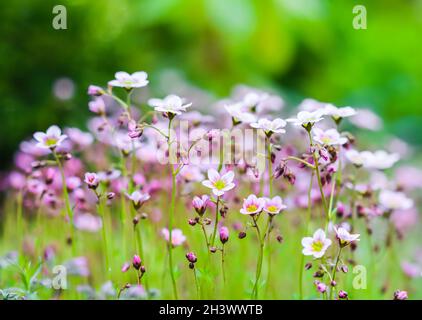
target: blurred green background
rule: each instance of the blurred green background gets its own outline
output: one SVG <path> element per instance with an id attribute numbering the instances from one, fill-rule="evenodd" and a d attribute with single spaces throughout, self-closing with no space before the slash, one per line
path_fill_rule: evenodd
<path id="1" fill-rule="evenodd" d="M 213 97 L 218 98 L 229 94 L 235 84 L 241 83 L 279 91 L 290 104 L 296 103 L 306 96 L 336 104 L 372 108 L 387 122 L 384 130 L 415 144 L 422 144 L 420 125 L 422 118 L 422 0 L 343 1 L 325 0 L 101 0 L 97 1 L 79 0 L 58 1 L 42 0 L 19 0 L 0 2 L 0 113 L 1 169 L 9 165 L 19 142 L 37 130 L 44 130 L 52 124 L 84 126 L 88 114 L 86 89 L 89 84 L 105 85 L 119 69 L 130 72 L 144 70 L 150 73 L 152 91 L 163 95 L 166 88 L 159 88 L 159 78 L 170 70 L 190 84 L 205 90 Z M 367 7 L 368 30 L 355 30 L 352 26 L 353 15 L 352 10 L 355 4 L 363 4 Z M 67 7 L 68 30 L 56 30 L 52 28 L 53 6 L 63 4 Z M 66 81 L 61 83 L 69 97 L 60 100 L 53 92 L 55 80 L 63 77 L 71 79 L 74 86 L 73 90 Z"/>

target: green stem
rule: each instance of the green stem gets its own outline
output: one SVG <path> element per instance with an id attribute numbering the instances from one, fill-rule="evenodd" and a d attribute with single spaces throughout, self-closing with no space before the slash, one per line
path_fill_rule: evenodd
<path id="1" fill-rule="evenodd" d="M 224 244 L 222 245 L 221 256 L 221 264 L 222 268 L 223 282 L 225 285 L 226 281 L 225 269 L 224 267 L 225 257 Z"/>
<path id="2" fill-rule="evenodd" d="M 269 185 L 269 196 L 271 199 L 273 192 L 273 177 L 272 162 L 272 158 L 271 156 L 272 152 L 272 148 L 271 143 L 269 138 L 268 140 L 268 167 Z"/>
<path id="3" fill-rule="evenodd" d="M 217 232 L 218 223 L 219 219 L 219 197 L 217 197 L 216 206 L 215 220 L 214 227 L 211 240 L 211 247 L 214 247 L 215 240 Z"/>
<path id="4" fill-rule="evenodd" d="M 98 210 L 100 215 L 102 219 L 102 238 L 103 248 L 105 260 L 106 269 L 107 273 L 111 273 L 109 256 L 108 244 L 106 226 L 106 219 L 104 209 L 103 197 L 99 195 L 98 196 Z"/>
<path id="5" fill-rule="evenodd" d="M 22 190 L 19 190 L 18 194 L 17 195 L 17 217 L 16 219 L 17 223 L 18 239 L 16 239 L 20 242 L 23 238 L 23 212 L 22 208 L 23 200 L 23 195 Z M 20 244 L 19 243 L 19 248 L 21 248 Z"/>
<path id="6" fill-rule="evenodd" d="M 73 213 L 71 206 L 66 184 L 66 180 L 64 170 L 60 160 L 56 152 L 52 151 L 59 169 L 61 175 L 62 183 L 62 193 L 65 201 L 65 205 L 70 225 L 70 234 L 72 250 L 72 255 L 76 257 L 76 251 L 74 235 Z"/>
<path id="7" fill-rule="evenodd" d="M 260 243 L 259 254 L 257 262 L 256 275 L 254 286 L 252 292 L 252 298 L 254 299 L 258 299 L 258 285 L 261 274 L 263 258 L 264 245 L 265 235 L 262 239 L 259 226 L 257 223 L 257 221 L 253 215 L 252 218 L 254 223 L 254 227 L 256 228 L 258 238 Z"/>
<path id="8" fill-rule="evenodd" d="M 319 167 L 317 155 L 316 156 L 315 150 L 312 150 L 312 154 L 314 161 L 315 170 L 318 183 L 319 189 L 321 196 L 321 198 L 326 216 L 326 219 L 329 219 L 328 214 L 329 216 L 327 202 L 325 196 L 322 185 Z M 308 131 L 309 141 L 310 139 L 310 145 L 312 149 L 314 146 L 314 145 L 311 133 L 312 132 Z"/>
<path id="9" fill-rule="evenodd" d="M 336 273 L 337 269 L 341 254 L 342 250 L 342 247 L 340 246 L 337 256 L 334 268 L 332 273 L 331 280 L 331 281 L 335 281 L 336 277 Z M 331 286 L 330 291 L 329 300 L 332 300 L 333 296 L 334 288 L 335 287 Z"/>
<path id="10" fill-rule="evenodd" d="M 172 185 L 171 202 L 169 220 L 169 239 L 168 244 L 169 262 L 169 266 L 172 283 L 174 296 L 177 301 L 178 298 L 177 287 L 174 273 L 172 255 L 172 251 L 173 247 L 172 242 L 172 237 L 173 221 L 175 209 L 176 189 L 177 188 L 176 181 L 176 175 L 172 173 Z"/>
<path id="11" fill-rule="evenodd" d="M 311 218 L 311 207 L 312 209 L 311 200 L 312 202 L 311 195 L 313 183 L 314 173 L 313 171 L 312 173 L 308 190 L 308 207 L 306 219 L 304 237 L 309 231 L 309 225 Z M 301 260 L 299 274 L 299 294 L 300 300 L 303 300 L 303 278 L 304 264 L 305 258 L 303 254 L 301 254 Z"/>

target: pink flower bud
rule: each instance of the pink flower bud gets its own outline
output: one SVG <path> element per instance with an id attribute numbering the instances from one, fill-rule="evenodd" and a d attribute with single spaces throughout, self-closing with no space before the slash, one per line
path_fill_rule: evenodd
<path id="1" fill-rule="evenodd" d="M 130 268 L 130 264 L 128 263 L 124 263 L 121 269 L 121 273 L 122 271 L 123 273 L 128 271 Z"/>
<path id="2" fill-rule="evenodd" d="M 327 287 L 323 282 L 322 284 L 321 282 L 317 284 L 317 290 L 321 293 L 325 293 L 327 289 Z"/>
<path id="3" fill-rule="evenodd" d="M 138 255 L 134 255 L 133 257 L 132 264 L 135 269 L 139 270 L 141 266 L 142 262 L 140 257 Z"/>
<path id="4" fill-rule="evenodd" d="M 347 299 L 348 297 L 348 295 L 346 291 L 340 290 L 338 294 L 339 299 Z"/>
<path id="5" fill-rule="evenodd" d="M 223 226 L 224 227 L 221 227 L 219 231 L 220 239 L 221 243 L 224 244 L 229 240 L 229 231 L 227 227 Z"/>
<path id="6" fill-rule="evenodd" d="M 192 252 L 190 252 L 186 254 L 186 257 L 188 261 L 192 263 L 196 263 L 197 262 L 197 258 L 195 254 Z"/>
<path id="7" fill-rule="evenodd" d="M 407 291 L 397 290 L 394 293 L 394 300 L 404 300 L 408 299 L 408 295 Z"/>

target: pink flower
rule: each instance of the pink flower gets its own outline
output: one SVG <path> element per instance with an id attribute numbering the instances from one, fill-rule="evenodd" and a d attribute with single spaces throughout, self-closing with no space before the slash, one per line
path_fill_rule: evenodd
<path id="1" fill-rule="evenodd" d="M 16 171 L 14 171 L 9 174 L 8 179 L 9 183 L 11 187 L 17 190 L 23 189 L 24 188 L 26 184 L 26 180 L 25 176 L 21 173 Z"/>
<path id="2" fill-rule="evenodd" d="M 131 194 L 126 194 L 126 195 L 132 202 L 135 208 L 138 209 L 149 199 L 150 199 L 150 195 L 147 193 L 143 193 L 140 191 L 136 190 Z"/>
<path id="3" fill-rule="evenodd" d="M 95 232 L 99 231 L 102 227 L 102 221 L 101 217 L 95 216 L 91 214 L 87 213 L 83 213 L 85 214 L 79 214 L 75 215 L 74 220 L 74 224 L 76 228 L 80 230 L 94 233 Z"/>
<path id="4" fill-rule="evenodd" d="M 101 87 L 94 85 L 89 85 L 88 89 L 87 91 L 88 95 L 93 96 L 99 96 L 105 93 L 103 89 Z"/>
<path id="5" fill-rule="evenodd" d="M 210 198 L 206 195 L 201 196 L 203 197 L 197 197 L 196 195 L 192 201 L 192 205 L 198 214 L 202 216 L 205 212 L 208 205 L 209 199 Z"/>
<path id="6" fill-rule="evenodd" d="M 88 187 L 92 189 L 96 189 L 98 187 L 99 183 L 99 179 L 96 173 L 94 173 L 86 172 L 84 177 L 84 181 L 88 186 Z"/>
<path id="7" fill-rule="evenodd" d="M 230 190 L 234 188 L 236 186 L 233 182 L 234 177 L 234 173 L 233 171 L 229 171 L 223 175 L 221 177 L 220 175 L 217 171 L 213 169 L 209 169 L 208 172 L 208 180 L 203 181 L 202 184 L 207 187 L 211 189 L 213 193 L 217 196 L 222 196 L 225 192 Z"/>
<path id="8" fill-rule="evenodd" d="M 72 191 L 80 187 L 81 185 L 81 179 L 79 177 L 73 176 L 72 177 L 68 177 L 66 180 L 66 185 L 69 190 Z"/>
<path id="9" fill-rule="evenodd" d="M 101 98 L 97 98 L 88 103 L 89 109 L 92 112 L 98 114 L 105 114 L 105 104 L 103 99 Z"/>
<path id="10" fill-rule="evenodd" d="M 262 198 L 257 198 L 256 195 L 252 194 L 245 199 L 244 199 L 242 208 L 240 209 L 240 213 L 248 215 L 252 215 L 258 213 L 262 211 L 264 207 L 264 199 Z"/>
<path id="11" fill-rule="evenodd" d="M 42 132 L 36 132 L 34 135 L 35 140 L 38 142 L 36 146 L 41 148 L 48 149 L 53 149 L 59 146 L 67 137 L 66 135 L 62 135 L 59 127 L 55 125 L 52 125 L 54 126 L 50 126 L 47 130 L 46 133 Z"/>
<path id="12" fill-rule="evenodd" d="M 121 71 L 115 73 L 115 80 L 112 80 L 108 82 L 109 85 L 113 87 L 123 87 L 127 89 L 137 88 L 146 86 L 149 82 L 147 79 L 148 76 L 146 72 L 142 71 L 138 72 L 136 72 L 131 75 L 126 72 Z"/>
<path id="13" fill-rule="evenodd" d="M 183 235 L 182 230 L 178 229 L 173 229 L 172 232 L 172 244 L 174 247 L 182 245 L 186 240 L 186 237 Z M 161 231 L 162 234 L 165 240 L 168 242 L 170 237 L 169 231 L 167 228 L 163 228 Z"/>
<path id="14" fill-rule="evenodd" d="M 284 204 L 283 203 L 282 198 L 278 196 L 276 196 L 271 199 L 269 198 L 264 198 L 264 205 L 263 210 L 269 214 L 272 215 L 278 214 L 283 210 L 287 208 L 288 207 Z"/>
<path id="15" fill-rule="evenodd" d="M 325 253 L 327 249 L 331 246 L 332 242 L 331 240 L 326 238 L 325 232 L 321 229 L 317 229 L 314 234 L 313 237 L 304 237 L 302 240 L 303 251 L 301 252 L 305 255 L 308 256 L 312 255 L 315 258 L 321 258 Z"/>

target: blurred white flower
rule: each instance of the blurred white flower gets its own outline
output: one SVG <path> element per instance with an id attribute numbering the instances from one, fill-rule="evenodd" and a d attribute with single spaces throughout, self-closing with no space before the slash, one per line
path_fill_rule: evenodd
<path id="1" fill-rule="evenodd" d="M 269 135 L 273 133 L 286 133 L 285 129 L 283 129 L 286 125 L 286 121 L 282 120 L 284 119 L 277 118 L 273 120 L 272 121 L 264 118 L 263 119 L 259 119 L 258 122 L 254 122 L 249 125 L 252 127 L 258 129 L 262 129 L 265 133 L 265 134 Z"/>
<path id="2" fill-rule="evenodd" d="M 341 136 L 339 132 L 335 129 L 329 129 L 325 131 L 319 128 L 313 128 L 313 137 L 315 141 L 323 145 L 331 146 L 334 145 L 342 145 L 346 143 L 347 142 L 347 138 Z"/>
<path id="3" fill-rule="evenodd" d="M 152 108 L 153 106 L 155 111 L 160 112 L 167 114 L 180 115 L 181 113 L 186 111 L 186 108 L 190 107 L 193 103 L 183 104 L 183 99 L 176 95 L 168 95 L 163 99 L 159 99 L 155 98 L 151 99 L 148 100 L 148 103 Z"/>
<path id="4" fill-rule="evenodd" d="M 413 200 L 407 197 L 404 193 L 400 192 L 393 191 L 387 190 L 382 190 L 379 195 L 379 202 L 382 207 L 388 210 L 405 210 L 409 209 L 414 206 L 412 205 L 414 204 Z"/>
<path id="5" fill-rule="evenodd" d="M 147 79 L 148 76 L 146 72 L 142 71 L 138 72 L 136 72 L 131 75 L 126 72 L 121 71 L 115 73 L 115 80 L 112 80 L 108 82 L 109 85 L 113 87 L 122 87 L 128 89 L 137 88 L 146 86 L 149 82 Z"/>

